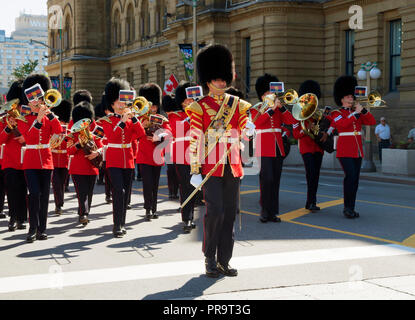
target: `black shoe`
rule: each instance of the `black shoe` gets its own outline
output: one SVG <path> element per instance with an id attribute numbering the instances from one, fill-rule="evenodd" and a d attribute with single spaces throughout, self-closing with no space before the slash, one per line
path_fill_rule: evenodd
<path id="1" fill-rule="evenodd" d="M 259 219 L 261 223 L 267 223 L 268 221 L 268 219 L 264 217 L 260 217 Z"/>
<path id="2" fill-rule="evenodd" d="M 102 180 L 98 180 L 97 183 L 97 185 L 105 185 L 104 181 Z"/>
<path id="3" fill-rule="evenodd" d="M 89 221 L 87 215 L 83 215 L 79 217 L 79 223 L 85 226 L 89 223 Z"/>
<path id="4" fill-rule="evenodd" d="M 353 214 L 355 215 L 355 218 L 359 218 L 360 216 L 361 215 L 357 212 L 353 210 Z"/>
<path id="5" fill-rule="evenodd" d="M 190 233 L 193 228 L 192 226 L 192 222 L 189 220 L 190 221 L 185 221 L 184 224 L 183 229 L 184 233 L 188 234 L 189 233 Z"/>
<path id="6" fill-rule="evenodd" d="M 105 200 L 108 204 L 112 203 L 112 201 L 111 197 L 107 196 L 106 196 Z"/>
<path id="7" fill-rule="evenodd" d="M 132 208 L 132 207 L 129 203 L 126 207 L 127 210 L 131 210 Z"/>
<path id="8" fill-rule="evenodd" d="M 151 221 L 151 217 L 152 217 L 150 210 L 146 210 L 145 219 L 145 221 Z"/>
<path id="9" fill-rule="evenodd" d="M 319 211 L 320 209 L 320 207 L 319 207 L 314 204 L 313 204 L 309 206 L 308 210 L 309 210 L 313 212 Z"/>
<path id="10" fill-rule="evenodd" d="M 122 233 L 125 235 L 127 234 L 126 228 L 123 226 L 121 228 Z"/>
<path id="11" fill-rule="evenodd" d="M 48 239 L 48 238 L 47 234 L 43 232 L 44 233 L 37 233 L 36 235 L 36 239 L 39 240 L 43 241 Z"/>
<path id="12" fill-rule="evenodd" d="M 345 217 L 349 219 L 353 219 L 357 217 L 356 216 L 353 210 L 347 208 L 343 210 L 343 213 Z"/>
<path id="13" fill-rule="evenodd" d="M 268 218 L 269 223 L 270 222 L 279 223 L 281 222 L 281 219 L 279 217 L 275 216 L 274 217 Z"/>
<path id="14" fill-rule="evenodd" d="M 7 216 L 3 213 L 0 213 L 0 219 L 5 219 L 6 217 Z"/>
<path id="15" fill-rule="evenodd" d="M 55 215 L 58 216 L 62 215 L 62 211 L 63 212 L 61 207 L 57 207 L 56 209 L 55 207 Z"/>
<path id="16" fill-rule="evenodd" d="M 113 234 L 115 238 L 122 238 L 124 236 L 124 232 L 123 234 L 121 227 L 115 227 L 113 230 Z"/>
<path id="17" fill-rule="evenodd" d="M 151 219 L 158 219 L 159 217 L 159 215 L 154 211 L 151 216 Z"/>
<path id="18" fill-rule="evenodd" d="M 8 225 L 8 229 L 10 232 L 14 232 L 17 228 L 17 224 L 16 221 L 10 220 L 10 221 Z"/>
<path id="19" fill-rule="evenodd" d="M 26 228 L 26 226 L 24 222 L 17 222 L 17 229 L 20 230 L 25 230 Z"/>
<path id="20" fill-rule="evenodd" d="M 205 258 L 205 268 L 206 272 L 205 273 L 207 277 L 214 278 L 218 278 L 220 274 L 218 269 L 217 266 L 216 260 L 213 258 Z"/>
<path id="21" fill-rule="evenodd" d="M 27 235 L 26 241 L 29 243 L 33 243 L 36 239 L 36 232 L 29 232 L 28 237 Z"/>
<path id="22" fill-rule="evenodd" d="M 69 187 L 65 187 L 65 191 L 64 189 L 65 192 L 70 192 L 70 191 Z"/>
<path id="23" fill-rule="evenodd" d="M 226 266 L 225 266 L 221 264 L 218 261 L 217 266 L 217 268 L 219 272 L 226 276 L 230 277 L 234 277 L 238 275 L 238 274 L 237 270 L 230 267 L 228 263 Z"/>

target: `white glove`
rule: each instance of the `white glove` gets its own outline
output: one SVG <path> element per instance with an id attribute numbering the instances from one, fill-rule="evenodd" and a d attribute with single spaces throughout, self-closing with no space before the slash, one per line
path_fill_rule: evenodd
<path id="1" fill-rule="evenodd" d="M 166 133 L 159 133 L 161 134 L 156 135 L 158 134 L 154 134 L 153 138 L 153 142 L 157 142 L 163 140 L 161 139 L 165 137 L 169 135 Z"/>
<path id="2" fill-rule="evenodd" d="M 246 135 L 249 137 L 253 136 L 255 133 L 255 131 L 256 127 L 254 123 L 250 121 L 248 121 L 246 125 L 246 130 L 247 128 Z"/>
<path id="3" fill-rule="evenodd" d="M 198 188 L 201 183 L 202 183 L 203 179 L 201 174 L 193 174 L 190 181 L 191 185 L 192 185 L 196 188 Z"/>

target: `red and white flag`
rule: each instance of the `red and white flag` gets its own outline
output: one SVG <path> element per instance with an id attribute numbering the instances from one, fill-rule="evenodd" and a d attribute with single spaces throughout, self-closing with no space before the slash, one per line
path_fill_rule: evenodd
<path id="1" fill-rule="evenodd" d="M 171 74 L 171 75 L 167 81 L 165 82 L 164 86 L 163 95 L 168 95 L 173 94 L 175 90 L 178 86 L 179 84 L 174 74 Z"/>

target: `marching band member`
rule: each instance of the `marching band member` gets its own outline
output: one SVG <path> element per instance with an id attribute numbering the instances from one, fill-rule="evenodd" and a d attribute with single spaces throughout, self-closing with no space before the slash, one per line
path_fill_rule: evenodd
<path id="1" fill-rule="evenodd" d="M 23 157 L 23 167 L 29 192 L 29 222 L 30 226 L 27 238 L 27 242 L 32 242 L 35 240 L 47 240 L 46 230 L 51 178 L 53 167 L 53 158 L 49 143 L 52 135 L 62 133 L 62 128 L 59 121 L 44 103 L 44 93 L 51 88 L 51 84 L 50 79 L 43 75 L 38 75 L 34 74 L 26 78 L 23 84 L 23 89 L 32 114 L 25 116 L 27 123 L 22 121 L 18 121 L 18 129 L 22 134 L 21 141 L 25 141 L 26 145 Z"/>
<path id="2" fill-rule="evenodd" d="M 114 225 L 113 232 L 114 236 L 118 238 L 122 237 L 126 234 L 125 223 L 128 198 L 131 186 L 132 172 L 134 169 L 134 157 L 131 142 L 134 136 L 139 137 L 145 136 L 144 130 L 141 124 L 136 117 L 132 116 L 131 110 L 126 108 L 126 103 L 119 100 L 121 90 L 130 90 L 130 86 L 128 82 L 120 79 L 113 78 L 105 85 L 105 106 L 115 114 L 110 114 L 106 117 L 110 122 L 102 120 L 97 122 L 103 127 L 105 135 L 108 140 L 106 155 L 106 165 L 111 183 L 113 200 L 113 217 Z"/>
<path id="3" fill-rule="evenodd" d="M 218 277 L 221 272 L 226 276 L 237 276 L 237 270 L 230 267 L 229 262 L 232 256 L 234 243 L 233 232 L 234 222 L 239 205 L 240 178 L 244 175 L 240 157 L 240 137 L 248 122 L 247 112 L 251 105 L 237 97 L 224 93 L 234 80 L 234 65 L 232 53 L 225 47 L 221 45 L 211 45 L 200 50 L 197 56 L 197 70 L 200 82 L 209 93 L 200 100 L 189 105 L 186 109 L 186 113 L 190 116 L 191 136 L 190 148 L 191 182 L 193 186 L 198 187 L 202 184 L 202 175 L 212 174 L 203 186 L 206 205 L 206 213 L 204 217 L 204 233 L 203 250 L 205 258 L 206 276 L 211 277 Z"/>
<path id="4" fill-rule="evenodd" d="M 65 138 L 58 147 L 54 148 L 52 147 L 52 152 L 54 168 L 52 176 L 52 185 L 54 194 L 55 206 L 55 215 L 62 215 L 62 208 L 64 204 L 64 195 L 66 183 L 68 179 L 68 170 L 69 156 L 67 150 L 67 144 Z M 54 109 L 54 113 L 58 118 L 60 122 L 63 129 L 62 135 L 66 135 L 69 121 L 70 121 L 72 109 L 72 103 L 64 99 L 59 106 Z"/>
<path id="5" fill-rule="evenodd" d="M 73 139 L 68 149 L 68 152 L 71 157 L 71 162 L 69 170 L 69 174 L 71 175 L 75 188 L 78 201 L 78 207 L 79 223 L 85 226 L 89 223 L 89 216 L 96 178 L 99 172 L 99 168 L 93 165 L 91 161 L 99 156 L 102 151 L 102 145 L 100 139 L 94 136 L 93 140 L 98 149 L 99 150 L 93 151 L 87 156 L 83 149 L 83 145 L 88 141 L 82 141 L 82 132 L 73 133 Z M 87 129 L 91 132 L 97 128 L 94 121 L 94 111 L 92 106 L 88 101 L 84 101 L 75 106 L 72 112 L 72 125 L 69 129 L 73 128 L 73 125 L 84 119 L 89 119 L 90 123 Z"/>
<path id="6" fill-rule="evenodd" d="M 144 207 L 146 211 L 145 216 L 145 221 L 150 221 L 158 218 L 157 209 L 157 200 L 159 183 L 161 168 L 165 163 L 165 148 L 163 147 L 166 137 L 171 136 L 171 129 L 167 118 L 159 114 L 160 110 L 162 91 L 158 85 L 153 83 L 149 83 L 141 86 L 139 90 L 138 96 L 142 96 L 152 103 L 149 114 L 140 117 L 141 122 L 146 131 L 146 135 L 139 138 L 139 147 L 136 161 L 140 166 L 140 171 L 143 185 Z M 149 117 L 156 117 L 160 120 L 159 124 L 152 128 L 153 124 L 150 124 Z"/>
<path id="7" fill-rule="evenodd" d="M 252 118 L 258 118 L 255 122 L 257 136 L 256 139 L 256 155 L 259 159 L 260 163 L 260 171 L 259 178 L 261 194 L 260 198 L 261 210 L 261 214 L 260 221 L 264 223 L 269 221 L 274 222 L 280 222 L 279 213 L 279 194 L 281 174 L 285 153 L 282 136 L 282 130 L 281 126 L 283 123 L 289 125 L 296 123 L 290 112 L 285 108 L 277 98 L 273 107 L 269 109 L 261 115 L 257 116 L 259 110 L 251 109 Z M 256 91 L 261 102 L 270 92 L 270 83 L 279 81 L 277 77 L 269 74 L 266 74 L 257 79 L 256 86 Z"/>
<path id="8" fill-rule="evenodd" d="M 167 149 L 167 153 L 169 157 L 169 161 L 167 161 L 167 177 L 169 193 L 169 199 L 178 199 L 179 183 L 178 176 L 177 176 L 173 153 L 172 153 L 175 142 L 171 140 L 171 143 Z M 175 111 L 180 107 L 176 105 L 175 95 L 165 95 L 162 99 L 162 110 L 166 113 L 168 117 L 170 123 L 170 113 Z"/>
<path id="9" fill-rule="evenodd" d="M 26 229 L 25 223 L 27 220 L 28 215 L 27 200 L 27 187 L 21 160 L 21 151 L 23 144 L 17 139 L 21 133 L 13 131 L 4 121 L 0 126 L 1 133 L 0 136 L 0 144 L 4 144 L 2 168 L 4 171 L 4 182 L 7 187 L 7 197 L 10 220 L 8 225 L 9 231 L 22 230 Z M 23 101 L 23 97 L 24 93 L 22 88 L 23 82 L 21 79 L 13 83 L 7 94 L 7 101 L 11 101 L 18 98 L 20 102 L 19 107 L 20 114 Z M 17 127 L 17 120 L 9 118 L 10 123 Z"/>
<path id="10" fill-rule="evenodd" d="M 352 76 L 341 76 L 336 80 L 333 93 L 336 104 L 342 108 L 332 111 L 331 115 L 332 121 L 332 125 L 338 132 L 339 136 L 337 144 L 337 156 L 345 174 L 343 187 L 344 191 L 344 208 L 343 213 L 345 217 L 351 219 L 359 217 L 359 213 L 355 212 L 355 204 L 359 181 L 360 172 L 362 161 L 364 154 L 361 133 L 362 125 L 375 125 L 376 121 L 372 114 L 358 103 L 355 102 L 355 88 L 357 84 L 356 78 Z"/>
<path id="11" fill-rule="evenodd" d="M 302 156 L 305 167 L 307 184 L 307 200 L 304 208 L 313 212 L 320 210 L 320 208 L 316 205 L 317 201 L 317 194 L 320 172 L 324 151 L 312 138 L 303 131 L 300 122 L 293 124 L 293 137 L 298 140 L 299 151 Z M 321 89 L 319 83 L 313 80 L 307 80 L 301 84 L 298 94 L 300 97 L 304 94 L 308 93 L 312 93 L 316 95 L 319 100 L 321 97 Z M 305 121 L 305 126 L 309 128 L 315 123 L 314 119 L 310 118 Z"/>
<path id="12" fill-rule="evenodd" d="M 181 205 L 188 198 L 195 189 L 190 183 L 190 162 L 189 155 L 190 133 L 190 120 L 184 109 L 193 102 L 193 99 L 188 99 L 186 93 L 186 89 L 195 85 L 188 82 L 182 83 L 175 89 L 175 107 L 167 110 L 165 109 L 168 115 L 174 141 L 172 145 L 172 158 L 179 182 L 180 200 Z M 196 198 L 195 196 L 184 208 L 181 208 L 181 213 L 183 225 L 183 229 L 185 233 L 190 233 L 191 230 L 195 228 L 194 219 L 194 209 Z"/>

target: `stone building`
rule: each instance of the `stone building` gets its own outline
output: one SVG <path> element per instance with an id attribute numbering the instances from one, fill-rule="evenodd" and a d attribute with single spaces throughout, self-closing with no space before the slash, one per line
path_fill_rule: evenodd
<path id="1" fill-rule="evenodd" d="M 362 64 L 368 61 L 376 62 L 383 75 L 377 80 L 372 80 L 371 87 L 379 90 L 388 104 L 388 108 L 375 110 L 376 117 L 383 115 L 389 118 L 395 138 L 402 139 L 415 122 L 414 110 L 415 96 L 415 2 L 410 0 L 310 0 L 306 1 L 258 0 L 197 0 L 197 39 L 199 44 L 220 43 L 227 45 L 234 54 L 237 76 L 235 86 L 242 90 L 253 103 L 257 100 L 254 87 L 257 77 L 267 72 L 277 75 L 287 88 L 297 89 L 302 81 L 312 79 L 319 81 L 323 90 L 321 105 L 334 105 L 332 94 L 333 84 L 337 77 L 343 74 L 357 74 Z M 64 13 L 63 22 L 64 48 L 63 75 L 72 77 L 74 90 L 85 88 L 90 90 L 98 103 L 106 81 L 113 75 L 127 79 L 136 88 L 148 81 L 156 82 L 162 86 L 172 72 L 180 80 L 185 79 L 184 65 L 179 50 L 179 44 L 191 44 L 193 40 L 193 26 L 192 7 L 181 0 L 48 0 L 48 6 L 60 5 Z M 51 52 L 47 70 L 50 75 L 59 75 L 59 56 Z M 49 30 L 49 46 L 59 47 L 56 30 Z M 352 11 L 354 5 L 360 6 L 362 11 Z"/>

